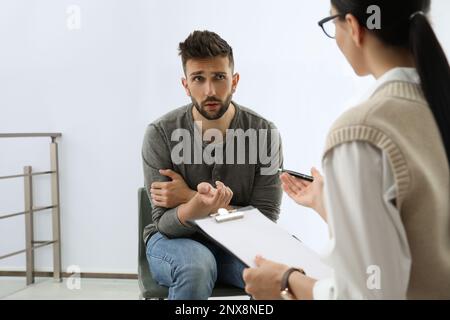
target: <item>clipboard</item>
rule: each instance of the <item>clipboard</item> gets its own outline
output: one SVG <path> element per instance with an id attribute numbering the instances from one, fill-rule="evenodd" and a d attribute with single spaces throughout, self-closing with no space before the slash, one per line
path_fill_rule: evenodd
<path id="1" fill-rule="evenodd" d="M 308 276 L 318 280 L 330 277 L 333 275 L 332 269 L 322 261 L 319 255 L 285 230 L 262 214 L 258 209 L 251 207 L 246 207 L 227 214 L 236 214 L 240 217 L 223 221 L 217 221 L 218 214 L 202 219 L 194 221 L 198 227 L 210 238 L 239 259 L 249 267 L 255 267 L 254 259 L 258 255 L 262 255 L 264 258 L 293 267 L 299 267 L 305 270 Z"/>

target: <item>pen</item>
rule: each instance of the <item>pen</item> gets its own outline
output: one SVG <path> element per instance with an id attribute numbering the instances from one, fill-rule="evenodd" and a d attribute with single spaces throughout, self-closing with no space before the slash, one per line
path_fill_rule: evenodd
<path id="1" fill-rule="evenodd" d="M 281 168 L 279 170 L 280 173 L 287 173 L 290 175 L 295 177 L 309 182 L 313 182 L 314 180 L 315 179 L 311 176 L 303 174 L 293 171 L 289 170 L 285 170 Z"/>

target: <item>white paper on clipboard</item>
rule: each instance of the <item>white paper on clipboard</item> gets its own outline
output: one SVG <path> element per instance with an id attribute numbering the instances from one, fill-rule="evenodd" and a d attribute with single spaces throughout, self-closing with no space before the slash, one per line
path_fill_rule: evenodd
<path id="1" fill-rule="evenodd" d="M 315 279 L 323 279 L 332 276 L 332 269 L 321 261 L 320 256 L 275 223 L 262 214 L 258 209 L 252 209 L 248 211 L 244 211 L 244 217 L 240 219 L 219 223 L 215 219 L 210 217 L 196 221 L 197 225 L 210 237 L 221 245 L 250 267 L 255 267 L 254 259 L 258 255 L 262 255 L 264 258 L 293 267 L 299 267 L 304 269 L 307 275 Z"/>

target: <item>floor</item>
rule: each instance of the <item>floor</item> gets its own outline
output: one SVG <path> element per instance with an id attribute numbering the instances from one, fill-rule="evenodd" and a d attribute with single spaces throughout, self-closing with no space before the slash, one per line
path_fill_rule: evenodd
<path id="1" fill-rule="evenodd" d="M 94 279 L 64 279 L 62 283 L 56 282 L 50 278 L 36 278 L 35 283 L 27 287 L 24 278 L 6 277 L 0 277 L 0 300 L 135 300 L 139 299 L 139 289 L 137 280 Z M 249 299 L 247 295 L 240 297 L 235 297 L 230 299 Z M 229 299 L 231 298 L 217 298 L 220 299 Z"/>

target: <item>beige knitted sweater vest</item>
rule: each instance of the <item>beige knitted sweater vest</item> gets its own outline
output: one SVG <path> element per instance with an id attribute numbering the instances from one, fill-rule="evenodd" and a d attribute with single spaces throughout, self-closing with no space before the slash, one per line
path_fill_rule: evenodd
<path id="1" fill-rule="evenodd" d="M 449 168 L 444 146 L 436 123 L 419 85 L 401 81 L 392 81 L 381 86 L 369 100 L 350 110 L 340 117 L 333 126 L 328 136 L 324 157 L 335 147 L 341 144 L 356 141 L 367 142 L 382 150 L 388 155 L 395 179 L 398 194 L 396 204 L 406 231 L 412 258 L 412 265 L 407 299 L 450 299 L 450 181 Z"/>

